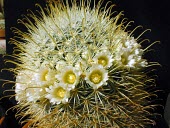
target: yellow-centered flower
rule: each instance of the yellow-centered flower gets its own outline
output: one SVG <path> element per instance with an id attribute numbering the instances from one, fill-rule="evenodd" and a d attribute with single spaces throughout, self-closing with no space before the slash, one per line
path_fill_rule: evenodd
<path id="1" fill-rule="evenodd" d="M 56 77 L 59 81 L 61 83 L 66 86 L 67 86 L 67 87 L 69 90 L 74 89 L 76 84 L 79 82 L 80 72 L 81 71 L 76 70 L 74 67 L 70 66 L 66 66 L 65 68 L 61 70 L 59 74 L 56 75 Z"/>
<path id="2" fill-rule="evenodd" d="M 103 75 L 101 71 L 99 70 L 96 70 L 92 71 L 89 77 L 90 81 L 94 83 L 95 84 L 99 84 L 102 80 L 102 75 Z"/>
<path id="3" fill-rule="evenodd" d="M 45 96 L 48 100 L 49 98 L 50 103 L 55 104 L 65 103 L 68 102 L 68 98 L 70 97 L 70 93 L 69 90 L 68 90 L 61 84 L 58 83 L 53 86 L 48 87 L 50 88 L 46 88 L 46 91 L 49 93 Z"/>
<path id="4" fill-rule="evenodd" d="M 76 76 L 74 72 L 70 70 L 71 71 L 66 72 L 63 77 L 63 81 L 68 84 L 74 84 L 76 80 Z"/>
<path id="5" fill-rule="evenodd" d="M 57 87 L 59 88 L 55 88 L 53 94 L 54 96 L 60 99 L 63 99 L 66 93 L 66 90 L 61 87 Z"/>
<path id="6" fill-rule="evenodd" d="M 99 65 L 95 64 L 88 70 L 90 71 L 86 73 L 86 75 L 85 79 L 88 84 L 94 88 L 92 89 L 98 89 L 100 86 L 105 85 L 108 83 L 106 82 L 108 79 L 108 74 L 107 70 L 105 70 L 103 66 L 98 64 Z"/>
<path id="7" fill-rule="evenodd" d="M 113 61 L 112 56 L 109 51 L 104 50 L 99 53 L 97 53 L 93 59 L 95 62 L 96 63 L 101 65 L 106 68 L 109 68 L 112 64 Z"/>
<path id="8" fill-rule="evenodd" d="M 48 85 L 47 84 L 49 85 L 52 84 L 56 81 L 55 74 L 56 76 L 56 71 L 54 71 L 49 68 L 45 67 L 41 67 L 38 72 L 39 73 L 37 73 L 33 76 L 35 77 L 34 80 L 37 84 L 38 85 L 42 85 L 40 86 L 44 85 Z"/>

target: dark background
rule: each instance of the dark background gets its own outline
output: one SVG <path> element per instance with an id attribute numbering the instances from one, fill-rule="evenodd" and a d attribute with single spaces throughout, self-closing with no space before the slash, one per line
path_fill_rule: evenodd
<path id="1" fill-rule="evenodd" d="M 158 40 L 162 43 L 156 44 L 151 48 L 155 50 L 146 54 L 146 58 L 150 61 L 156 61 L 160 63 L 162 67 L 157 67 L 157 71 L 155 73 L 158 77 L 156 80 L 157 88 L 160 90 L 164 90 L 160 93 L 158 93 L 158 98 L 163 100 L 158 102 L 164 106 L 165 106 L 166 101 L 168 93 L 170 93 L 170 77 L 169 70 L 170 64 L 168 59 L 170 58 L 170 32 L 169 34 L 170 28 L 168 16 L 168 1 L 164 0 L 160 1 L 152 0 L 113 0 L 111 1 L 117 5 L 114 10 L 119 12 L 124 10 L 125 17 L 131 20 L 135 21 L 132 28 L 133 28 L 139 25 L 143 25 L 143 30 L 138 31 L 135 33 L 141 32 L 146 29 L 150 29 L 153 31 L 145 33 L 142 37 L 150 39 L 151 42 L 158 41 Z M 17 24 L 17 19 L 22 18 L 21 15 L 26 13 L 28 9 L 35 10 L 35 3 L 40 3 L 43 7 L 45 4 L 45 0 L 5 0 L 5 5 L 6 31 L 6 38 L 7 42 L 13 35 L 10 29 L 12 26 L 18 27 L 22 27 Z M 6 124 L 8 124 L 7 128 L 21 128 L 17 124 L 17 122 L 14 117 L 14 112 L 10 111 L 6 119 Z M 0 105 L 6 110 L 15 104 L 14 99 L 9 100 L 6 98 L 0 101 Z M 165 123 L 163 118 L 159 117 L 156 119 L 157 125 L 153 128 L 166 128 Z M 4 71 L 5 72 L 0 73 L 0 78 L 7 79 L 13 79 L 12 73 Z M 7 43 L 7 53 L 11 54 L 13 50 L 13 46 Z M 2 56 L 0 56 L 0 69 L 1 69 L 7 66 L 12 67 L 13 65 L 9 65 L 4 66 Z M 4 89 L 9 89 L 11 85 L 8 85 L 0 89 L 0 96 L 6 95 L 2 93 Z M 156 110 L 163 115 L 164 111 L 163 107 Z M 103 5 L 106 5 L 107 0 L 105 0 Z M 0 86 L 2 83 L 0 81 Z"/>

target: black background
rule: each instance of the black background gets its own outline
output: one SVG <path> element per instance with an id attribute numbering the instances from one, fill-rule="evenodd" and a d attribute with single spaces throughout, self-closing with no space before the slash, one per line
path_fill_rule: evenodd
<path id="1" fill-rule="evenodd" d="M 145 34 L 141 37 L 150 39 L 151 42 L 158 41 L 158 40 L 162 43 L 158 44 L 157 44 L 152 47 L 153 51 L 147 54 L 146 53 L 146 58 L 151 61 L 156 61 L 160 63 L 162 67 L 157 67 L 157 71 L 155 72 L 158 77 L 156 80 L 158 90 L 159 89 L 164 91 L 162 93 L 158 93 L 159 98 L 163 100 L 159 102 L 164 106 L 165 106 L 165 104 L 168 93 L 170 93 L 170 78 L 169 69 L 170 65 L 169 61 L 170 57 L 170 38 L 170 32 L 169 34 L 170 28 L 168 16 L 168 1 L 164 0 L 160 1 L 154 0 L 113 0 L 111 1 L 117 5 L 113 10 L 118 11 L 124 11 L 124 17 L 128 18 L 130 22 L 130 20 L 131 20 L 135 21 L 132 28 L 137 27 L 135 26 L 142 25 L 144 29 L 138 32 L 141 32 L 146 29 L 150 29 L 153 31 L 145 33 Z M 9 40 L 13 35 L 10 29 L 10 28 L 14 26 L 20 27 L 17 23 L 17 18 L 21 18 L 21 14 L 25 14 L 27 11 L 27 9 L 35 10 L 35 3 L 39 3 L 43 6 L 45 5 L 45 1 L 43 0 L 5 0 L 5 7 L 6 29 L 6 37 L 7 43 Z M 13 112 L 11 111 L 7 117 L 6 122 L 8 124 L 7 128 L 18 128 L 21 127 L 17 125 L 17 121 L 15 120 L 14 115 L 15 111 Z M 7 109 L 15 104 L 14 100 L 3 99 L 0 103 L 5 109 Z M 7 72 L 3 72 L 0 74 L 0 78 L 7 79 L 13 79 L 12 73 Z M 156 128 L 165 128 L 163 119 L 160 117 L 155 121 L 157 121 L 157 125 L 153 127 Z M 7 54 L 11 54 L 13 50 L 13 46 L 8 43 L 7 44 Z M 0 58 L 0 67 L 1 69 L 5 67 L 3 63 L 3 60 L 1 55 Z M 2 93 L 4 89 L 10 88 L 9 84 L 8 86 L 7 84 L 6 88 L 1 89 L 0 92 L 1 97 L 3 95 Z M 158 114 L 159 113 L 163 115 L 163 109 L 159 108 L 158 110 L 157 108 Z M 107 1 L 105 0 L 103 5 L 105 5 Z M 12 65 L 7 65 L 10 66 L 14 66 Z M 2 83 L 1 81 L 0 86 Z"/>

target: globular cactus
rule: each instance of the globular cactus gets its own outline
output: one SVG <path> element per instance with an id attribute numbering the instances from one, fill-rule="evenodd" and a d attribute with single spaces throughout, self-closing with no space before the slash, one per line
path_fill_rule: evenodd
<path id="1" fill-rule="evenodd" d="M 29 122 L 29 128 L 142 128 L 154 123 L 152 119 L 153 114 L 150 110 L 155 106 L 150 103 L 149 97 L 155 95 L 145 90 L 155 85 L 154 79 L 148 75 L 151 66 L 157 63 L 149 62 L 143 58 L 144 53 L 150 46 L 142 49 L 141 43 L 147 40 L 141 40 L 141 34 L 137 37 L 133 37 L 134 31 L 126 31 L 130 23 L 126 23 L 126 19 L 122 18 L 122 12 L 116 15 L 111 14 L 113 5 L 109 7 L 101 8 L 102 0 L 91 6 L 91 1 L 85 0 L 77 1 L 73 0 L 70 4 L 68 0 L 65 3 L 61 0 L 48 1 L 49 2 L 44 10 L 38 3 L 39 10 L 37 15 L 31 11 L 19 22 L 27 28 L 27 31 L 22 31 L 16 28 L 13 29 L 15 36 L 9 41 L 16 46 L 12 55 L 16 61 L 6 60 L 16 64 L 16 68 L 11 70 L 15 73 L 16 77 L 15 86 L 15 97 L 18 104 L 14 107 L 18 110 L 17 117 L 24 118 L 23 122 Z"/>

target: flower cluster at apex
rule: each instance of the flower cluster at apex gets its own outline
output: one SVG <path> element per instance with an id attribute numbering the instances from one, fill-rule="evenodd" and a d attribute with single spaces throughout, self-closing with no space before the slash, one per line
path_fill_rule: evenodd
<path id="1" fill-rule="evenodd" d="M 19 101 L 24 98 L 23 89 L 26 93 L 26 97 L 27 101 L 34 102 L 38 100 L 44 99 L 48 99 L 52 104 L 56 104 L 65 103 L 69 101 L 70 93 L 71 90 L 75 89 L 78 84 L 85 80 L 87 84 L 95 90 L 103 85 L 107 85 L 107 81 L 109 78 L 108 73 L 111 67 L 115 62 L 125 67 L 144 66 L 148 63 L 143 59 L 141 59 L 141 51 L 140 46 L 132 37 L 131 40 L 127 40 L 124 44 L 121 44 L 114 54 L 107 48 L 107 45 L 101 47 L 101 50 L 95 51 L 93 55 L 87 51 L 82 51 L 80 55 L 75 57 L 70 53 L 66 54 L 65 60 L 57 61 L 54 69 L 50 69 L 50 62 L 44 61 L 38 69 L 34 72 L 24 70 L 20 72 L 16 78 L 16 82 L 17 82 L 15 91 L 16 93 L 16 100 Z M 78 60 L 75 62 L 70 64 L 71 60 Z M 126 58 L 126 64 L 124 61 Z M 105 48 L 105 50 L 102 49 Z"/>
<path id="2" fill-rule="evenodd" d="M 79 61 L 74 65 L 76 66 L 66 64 L 66 61 L 59 62 L 56 68 L 58 70 L 53 70 L 48 67 L 47 63 L 43 64 L 40 64 L 43 66 L 34 72 L 29 71 L 25 70 L 19 72 L 16 78 L 16 86 L 15 90 L 16 94 L 16 101 L 20 101 L 24 99 L 24 95 L 23 92 L 26 92 L 27 101 L 31 102 L 35 102 L 38 100 L 45 99 L 43 98 L 49 99 L 49 101 L 53 104 L 65 103 L 68 102 L 68 98 L 70 97 L 70 91 L 74 89 L 78 83 L 79 85 L 81 81 L 85 80 L 90 86 L 88 86 L 94 88 L 92 89 L 97 89 L 101 86 L 107 84 L 108 76 L 108 68 L 112 65 L 113 61 L 112 56 L 109 52 L 104 51 L 99 53 L 94 56 L 90 62 L 89 64 L 89 61 L 83 63 L 83 60 Z"/>

